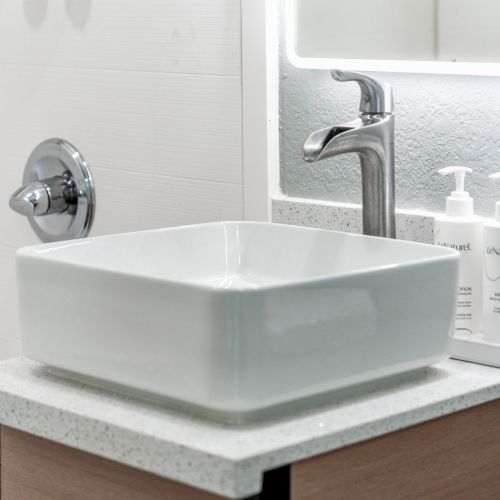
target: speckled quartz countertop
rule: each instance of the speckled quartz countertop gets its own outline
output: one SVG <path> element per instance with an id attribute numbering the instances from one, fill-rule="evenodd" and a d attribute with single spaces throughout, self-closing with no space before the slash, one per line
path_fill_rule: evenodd
<path id="1" fill-rule="evenodd" d="M 259 492 L 264 471 L 371 438 L 496 399 L 500 397 L 500 370 L 457 361 L 448 361 L 413 374 L 334 394 L 304 410 L 235 427 L 218 424 L 162 407 L 56 377 L 41 365 L 25 359 L 18 359 L 0 363 L 0 423 L 126 464 L 230 498 L 243 498 Z"/>

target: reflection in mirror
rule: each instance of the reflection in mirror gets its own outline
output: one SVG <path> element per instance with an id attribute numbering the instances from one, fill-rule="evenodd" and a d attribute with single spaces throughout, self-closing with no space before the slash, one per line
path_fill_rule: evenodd
<path id="1" fill-rule="evenodd" d="M 500 62 L 500 38 L 499 34 L 500 24 L 500 1 L 496 0 L 433 0 L 437 3 L 436 16 L 438 29 L 437 34 L 437 60 L 452 60 L 472 62 Z"/>
<path id="2" fill-rule="evenodd" d="M 401 61 L 479 63 L 475 69 L 483 69 L 475 74 L 498 74 L 500 70 L 487 71 L 488 63 L 500 63 L 500 0 L 288 0 L 288 23 L 293 25 L 293 32 L 288 41 L 295 56 L 304 59 L 318 59 L 378 61 Z"/>

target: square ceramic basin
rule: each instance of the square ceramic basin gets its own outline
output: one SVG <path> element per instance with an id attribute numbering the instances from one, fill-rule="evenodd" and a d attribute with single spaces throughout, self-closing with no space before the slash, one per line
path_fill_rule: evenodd
<path id="1" fill-rule="evenodd" d="M 280 404 L 433 364 L 446 357 L 453 331 L 458 255 L 455 251 L 427 245 L 343 233 L 264 223 L 233 222 L 189 226 L 35 246 L 18 250 L 17 258 L 24 355 L 77 376 L 82 376 L 183 403 L 225 418 L 240 417 Z"/>

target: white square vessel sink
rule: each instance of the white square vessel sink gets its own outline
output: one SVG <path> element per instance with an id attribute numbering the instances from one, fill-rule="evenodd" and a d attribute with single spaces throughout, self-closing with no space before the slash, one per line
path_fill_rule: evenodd
<path id="1" fill-rule="evenodd" d="M 448 249 L 421 244 L 305 228 L 264 223 L 232 222 L 189 226 L 34 246 L 18 250 L 17 260 L 24 355 L 67 372 L 187 404 L 222 418 L 240 418 L 273 406 L 379 378 L 428 366 L 446 358 L 453 331 L 459 253 Z"/>

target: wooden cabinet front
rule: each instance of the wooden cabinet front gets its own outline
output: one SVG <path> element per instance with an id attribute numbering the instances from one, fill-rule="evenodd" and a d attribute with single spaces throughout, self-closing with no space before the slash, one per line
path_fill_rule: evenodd
<path id="1" fill-rule="evenodd" d="M 430 500 L 500 500 L 500 399 L 493 402 L 332 452 L 267 473 L 264 477 L 264 487 L 260 500 Z M 222 500 L 218 496 L 84 452 L 6 427 L 2 427 L 0 443 L 1 455 L 1 500 Z"/>
<path id="2" fill-rule="evenodd" d="M 291 468 L 291 487 L 293 500 L 412 500 L 418 499 L 433 500 L 500 500 L 500 400 L 451 415 L 294 464 Z"/>
<path id="3" fill-rule="evenodd" d="M 1 430 L 1 500 L 222 500 L 220 497 L 103 458 L 3 426 Z"/>

